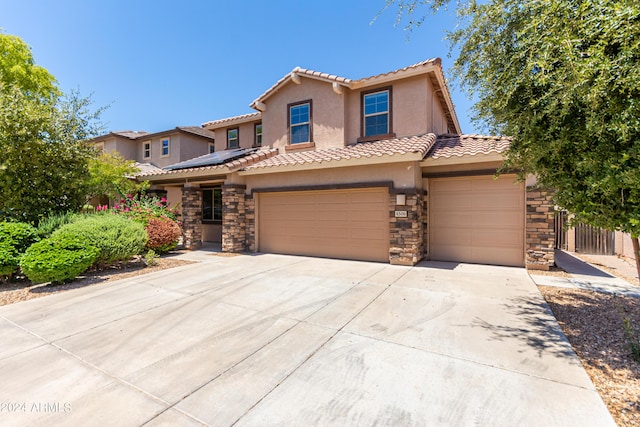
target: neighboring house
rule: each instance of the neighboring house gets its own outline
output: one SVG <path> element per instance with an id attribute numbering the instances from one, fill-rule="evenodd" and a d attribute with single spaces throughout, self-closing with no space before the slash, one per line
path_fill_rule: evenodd
<path id="1" fill-rule="evenodd" d="M 97 137 L 89 141 L 97 148 L 106 152 L 116 151 L 126 159 L 135 161 L 142 174 L 161 171 L 160 168 L 215 151 L 215 133 L 197 126 L 185 126 L 154 133 L 139 131 L 118 131 Z M 160 195 L 169 198 L 169 206 L 178 206 L 181 200 L 181 192 L 176 188 L 169 188 L 168 191 L 162 190 L 157 191 Z M 94 199 L 91 204 L 108 204 L 109 200 L 102 197 Z"/>
<path id="2" fill-rule="evenodd" d="M 493 178 L 511 141 L 507 138 L 462 134 L 438 58 L 432 59 L 391 72 L 356 80 L 299 68 L 295 68 L 250 104 L 255 113 L 205 123 L 202 128 L 216 133 L 215 152 L 138 175 L 138 179 L 150 181 L 153 188 L 181 196 L 185 245 L 196 248 L 204 241 L 220 241 L 224 252 L 254 251 L 378 261 L 411 266 L 424 259 L 549 268 L 553 263 L 553 209 L 547 192 L 534 189 L 535 182 L 519 183 L 513 173 Z"/>
<path id="3" fill-rule="evenodd" d="M 134 160 L 142 164 L 149 164 L 161 168 L 182 161 L 213 152 L 215 141 L 215 133 L 196 126 L 180 127 L 160 132 L 152 133 L 138 131 L 117 131 L 95 138 L 90 141 L 97 148 L 108 152 L 117 150 L 125 159 Z"/>

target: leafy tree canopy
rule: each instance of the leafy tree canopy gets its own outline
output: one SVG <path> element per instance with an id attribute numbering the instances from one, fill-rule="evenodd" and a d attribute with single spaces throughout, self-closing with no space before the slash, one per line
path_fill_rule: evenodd
<path id="1" fill-rule="evenodd" d="M 118 152 L 104 152 L 89 161 L 89 170 L 87 199 L 89 200 L 94 197 L 104 195 L 117 200 L 122 198 L 129 194 L 135 194 L 149 186 L 147 182 L 139 183 L 131 178 L 139 169 L 133 160 L 126 160 Z"/>
<path id="2" fill-rule="evenodd" d="M 626 231 L 637 237 L 640 233 L 640 83 L 640 3 L 636 0 L 552 0 L 538 1 L 490 0 L 483 2 L 460 0 L 454 3 L 448 0 L 386 0 L 386 8 L 396 8 L 399 23 L 412 30 L 421 25 L 431 12 L 452 7 L 458 13 L 459 23 L 447 36 L 456 55 L 453 73 L 459 83 L 479 100 L 475 106 L 475 119 L 491 132 L 514 136 L 505 167 L 536 174 L 540 185 L 555 189 L 556 203 L 576 215 L 576 220 L 605 228 Z"/>
<path id="3" fill-rule="evenodd" d="M 86 140 L 100 133 L 99 117 L 101 110 L 93 112 L 89 109 L 91 102 L 75 93 L 62 96 L 53 78 L 45 69 L 35 65 L 29 48 L 17 37 L 0 34 L 0 154 L 0 219 L 12 219 L 35 223 L 47 215 L 79 209 L 84 202 L 87 189 L 88 162 L 97 153 L 87 145 Z"/>
<path id="4" fill-rule="evenodd" d="M 52 100 L 61 94 L 57 86 L 56 80 L 45 68 L 35 65 L 31 50 L 28 45 L 17 36 L 9 35 L 0 32 L 0 81 L 6 86 L 18 86 L 27 97 Z"/>

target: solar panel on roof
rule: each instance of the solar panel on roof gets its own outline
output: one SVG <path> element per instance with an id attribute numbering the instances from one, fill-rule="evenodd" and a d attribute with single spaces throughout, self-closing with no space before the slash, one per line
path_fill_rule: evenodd
<path id="1" fill-rule="evenodd" d="M 175 170 L 209 166 L 221 165 L 254 152 L 258 149 L 254 149 L 238 148 L 239 149 L 234 149 L 216 152 L 178 163 L 164 167 L 163 170 Z"/>

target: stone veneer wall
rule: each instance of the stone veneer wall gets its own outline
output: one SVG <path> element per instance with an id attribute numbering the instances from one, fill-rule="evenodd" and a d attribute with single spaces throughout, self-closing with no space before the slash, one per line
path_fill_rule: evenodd
<path id="1" fill-rule="evenodd" d="M 396 265 L 415 265 L 423 258 L 424 249 L 423 212 L 424 214 L 423 195 L 420 191 L 414 194 L 406 193 L 406 205 L 396 205 L 396 194 L 390 192 L 389 199 L 389 210 L 390 208 L 389 227 L 390 249 L 389 255 L 390 263 Z M 407 211 L 407 218 L 395 218 L 395 211 Z"/>
<path id="2" fill-rule="evenodd" d="M 428 220 L 429 222 L 428 213 L 428 199 L 426 191 L 423 197 L 423 218 L 422 222 L 423 226 L 423 257 L 428 260 L 429 252 L 428 254 L 429 242 L 429 237 Z"/>
<path id="3" fill-rule="evenodd" d="M 527 187 L 526 194 L 526 237 L 525 250 L 526 258 L 525 263 L 527 268 L 532 269 L 536 269 L 547 270 L 554 265 L 554 249 L 555 243 L 554 214 L 554 205 L 552 200 L 553 191 L 544 190 L 534 187 Z"/>
<path id="4" fill-rule="evenodd" d="M 246 195 L 245 200 L 246 230 L 246 243 L 245 250 L 249 252 L 257 252 L 256 241 L 256 226 L 255 221 L 256 217 L 255 208 L 255 200 L 253 195 Z"/>
<path id="5" fill-rule="evenodd" d="M 184 187 L 182 190 L 182 217 L 183 243 L 186 248 L 192 250 L 202 247 L 202 189 L 195 187 Z"/>
<path id="6" fill-rule="evenodd" d="M 231 184 L 222 186 L 222 201 L 223 205 L 222 210 L 222 252 L 245 252 L 247 247 L 246 243 L 247 241 L 246 234 L 247 226 L 246 221 L 245 186 Z"/>

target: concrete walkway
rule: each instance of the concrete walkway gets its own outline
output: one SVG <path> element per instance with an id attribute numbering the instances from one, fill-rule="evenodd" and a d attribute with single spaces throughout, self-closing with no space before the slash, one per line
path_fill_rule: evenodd
<path id="1" fill-rule="evenodd" d="M 555 250 L 555 261 L 557 266 L 569 274 L 570 278 L 531 274 L 531 277 L 537 285 L 562 287 L 582 289 L 606 293 L 613 293 L 625 296 L 637 297 L 640 298 L 640 288 L 621 278 L 615 276 L 579 258 L 568 252 L 560 250 Z M 616 262 L 613 258 L 618 258 L 611 256 L 610 259 L 600 255 L 598 259 L 602 264 L 606 264 Z M 589 254 L 588 257 L 598 257 Z M 619 259 L 618 262 L 624 262 Z"/>
<path id="2" fill-rule="evenodd" d="M 542 297 L 524 269 L 435 262 L 425 262 L 413 268 L 385 264 L 273 255 L 222 257 L 205 251 L 190 254 L 198 263 L 105 284 L 99 284 L 0 308 L 0 425 L 129 426 L 371 426 L 615 426 L 610 415 Z"/>

